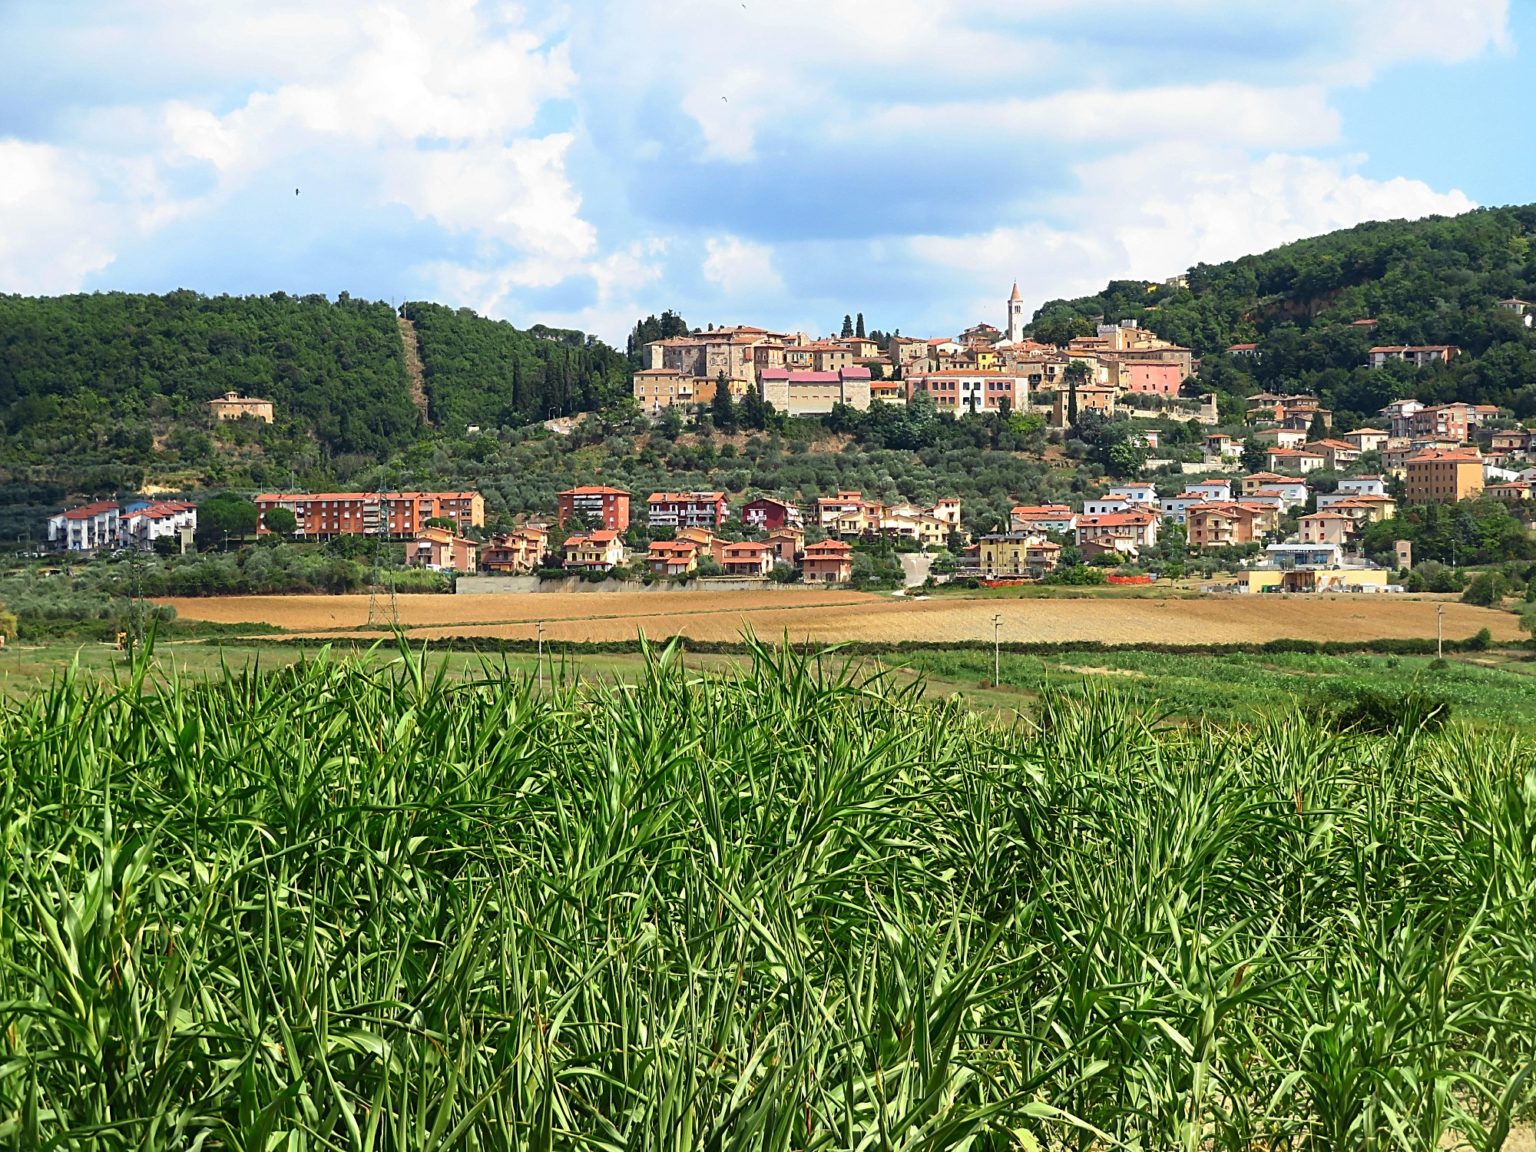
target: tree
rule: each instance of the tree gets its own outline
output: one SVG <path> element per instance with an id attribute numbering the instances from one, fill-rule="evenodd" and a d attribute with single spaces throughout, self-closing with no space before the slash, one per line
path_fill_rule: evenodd
<path id="1" fill-rule="evenodd" d="M 759 431 L 764 430 L 768 427 L 771 415 L 771 409 L 762 397 L 760 388 L 750 383 L 739 406 L 738 418 L 741 425 L 747 429 Z"/>
<path id="2" fill-rule="evenodd" d="M 1501 603 L 1505 592 L 1505 580 L 1498 572 L 1483 572 L 1474 577 L 1461 596 L 1463 602 L 1482 607 L 1496 607 Z"/>
<path id="3" fill-rule="evenodd" d="M 1267 451 L 1266 446 L 1255 438 L 1249 437 L 1244 443 L 1240 459 L 1241 466 L 1245 472 L 1250 473 L 1260 472 L 1264 469 L 1267 459 Z"/>
<path id="4" fill-rule="evenodd" d="M 1068 399 L 1066 417 L 1068 426 L 1076 427 L 1078 418 L 1078 406 L 1077 391 L 1080 384 L 1086 383 L 1088 376 L 1088 367 L 1085 361 L 1074 359 L 1069 364 L 1064 374 L 1068 389 Z"/>
<path id="5" fill-rule="evenodd" d="M 731 395 L 728 379 L 722 369 L 717 378 L 715 394 L 711 404 L 711 415 L 716 428 L 723 433 L 731 433 L 737 429 L 737 421 L 736 408 Z"/>
<path id="6" fill-rule="evenodd" d="M 856 317 L 854 334 L 857 338 L 862 339 L 866 338 L 865 320 L 861 311 Z"/>
<path id="7" fill-rule="evenodd" d="M 297 531 L 297 519 L 295 515 L 290 509 L 283 507 L 276 507 L 268 511 L 265 516 L 265 526 L 272 532 L 284 538 L 290 537 Z"/>
<path id="8" fill-rule="evenodd" d="M 198 534 L 209 540 L 218 540 L 223 548 L 227 549 L 229 537 L 243 538 L 257 531 L 258 513 L 255 503 L 227 493 L 208 498 L 198 508 Z"/>
<path id="9" fill-rule="evenodd" d="M 851 338 L 854 334 L 854 328 L 852 318 L 849 314 L 845 314 L 843 321 L 840 336 L 844 339 Z"/>
<path id="10" fill-rule="evenodd" d="M 13 638 L 17 635 L 18 625 L 18 619 L 15 613 L 7 609 L 4 604 L 0 602 L 0 643 Z"/>
<path id="11" fill-rule="evenodd" d="M 627 352 L 633 366 L 638 367 L 642 364 L 644 345 L 657 341 L 687 335 L 689 330 L 683 318 L 675 312 L 667 309 L 659 317 L 651 315 L 637 322 L 628 339 Z"/>

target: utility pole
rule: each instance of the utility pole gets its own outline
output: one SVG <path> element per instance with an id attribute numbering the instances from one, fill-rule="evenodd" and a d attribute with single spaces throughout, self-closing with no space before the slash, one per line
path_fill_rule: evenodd
<path id="1" fill-rule="evenodd" d="M 1437 606 L 1437 659 L 1443 659 L 1443 624 L 1445 608 L 1443 603 Z"/>
<path id="2" fill-rule="evenodd" d="M 992 620 L 994 631 L 994 676 L 993 685 L 995 689 L 1000 683 L 1000 629 L 1002 621 L 1001 613 L 995 613 Z"/>
<path id="3" fill-rule="evenodd" d="M 536 623 L 537 650 L 536 661 L 536 672 L 539 691 L 542 693 L 543 687 L 542 639 L 545 624 L 541 621 Z"/>

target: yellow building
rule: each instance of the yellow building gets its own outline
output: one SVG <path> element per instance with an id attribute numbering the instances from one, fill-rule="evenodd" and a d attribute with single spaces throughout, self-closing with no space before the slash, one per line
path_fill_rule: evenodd
<path id="1" fill-rule="evenodd" d="M 269 424 L 273 423 L 274 417 L 273 405 L 269 400 L 239 396 L 236 392 L 225 392 L 224 397 L 207 402 L 210 412 L 216 421 L 234 420 L 249 417 Z"/>
<path id="2" fill-rule="evenodd" d="M 625 564 L 630 557 L 622 537 L 617 531 L 599 530 L 569 538 L 564 542 L 565 568 L 577 570 L 605 570 Z"/>
<path id="3" fill-rule="evenodd" d="M 1464 450 L 1443 450 L 1435 449 L 1409 457 L 1404 464 L 1406 475 L 1405 486 L 1406 500 L 1410 503 L 1453 502 L 1474 498 L 1482 492 L 1484 485 L 1483 462 L 1480 456 Z"/>
<path id="4" fill-rule="evenodd" d="M 979 563 L 983 575 L 989 577 L 1035 577 L 1054 570 L 1058 564 L 1061 546 L 1034 534 L 1022 533 L 1006 533 L 985 536 L 981 538 Z"/>

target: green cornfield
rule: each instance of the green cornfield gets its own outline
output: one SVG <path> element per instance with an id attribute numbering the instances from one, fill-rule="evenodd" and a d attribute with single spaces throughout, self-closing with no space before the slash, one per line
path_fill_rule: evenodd
<path id="1" fill-rule="evenodd" d="M 757 645 L 740 670 L 697 674 L 671 649 L 652 650 L 635 685 L 537 684 L 498 671 L 449 680 L 419 651 L 368 664 L 336 659 L 204 682 L 157 679 L 146 660 L 111 684 L 72 675 L 0 711 L 0 1148 L 33 1149 L 869 1149 L 1496 1150 L 1532 1119 L 1536 1084 L 1536 747 L 1496 728 L 1342 735 L 1299 716 L 1233 725 L 1167 724 L 1107 691 L 1047 696 L 1011 725 L 985 721 L 876 669 Z"/>

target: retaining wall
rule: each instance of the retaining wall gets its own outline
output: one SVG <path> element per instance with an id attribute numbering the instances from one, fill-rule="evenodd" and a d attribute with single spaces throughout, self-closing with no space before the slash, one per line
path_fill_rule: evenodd
<path id="1" fill-rule="evenodd" d="M 770 580 L 703 578 L 690 581 L 686 584 L 660 581 L 649 585 L 641 581 L 610 580 L 594 583 L 580 578 L 542 580 L 533 576 L 460 576 L 456 582 L 455 591 L 457 595 L 552 593 L 611 593 L 684 594 L 696 592 L 745 591 L 768 591 L 786 587 L 797 588 L 805 585 L 783 585 Z"/>

